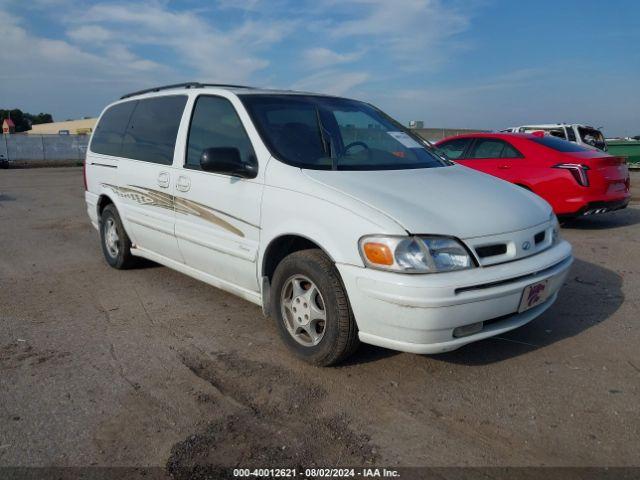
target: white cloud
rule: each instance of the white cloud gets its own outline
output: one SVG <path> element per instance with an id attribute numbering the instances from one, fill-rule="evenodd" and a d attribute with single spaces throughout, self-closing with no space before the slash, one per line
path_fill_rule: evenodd
<path id="1" fill-rule="evenodd" d="M 105 104 L 125 92 L 150 83 L 157 83 L 154 79 L 167 74 L 166 67 L 147 59 L 141 58 L 128 50 L 126 46 L 115 44 L 97 54 L 66 40 L 38 37 L 26 29 L 19 18 L 0 8 L 0 36 L 3 40 L 0 52 L 0 85 L 0 104 L 9 108 L 19 108 L 33 112 L 47 111 L 62 119 L 97 114 Z"/>
<path id="2" fill-rule="evenodd" d="M 0 36 L 3 40 L 0 52 L 0 62 L 3 66 L 4 78 L 10 78 L 14 75 L 22 75 L 32 73 L 37 74 L 44 78 L 48 76 L 75 78 L 81 77 L 83 81 L 90 81 L 93 76 L 111 78 L 115 76 L 122 78 L 130 78 L 129 71 L 140 70 L 136 66 L 144 64 L 146 70 L 163 68 L 158 64 L 138 57 L 130 52 L 123 46 L 113 45 L 109 53 L 102 55 L 91 53 L 65 40 L 51 39 L 39 37 L 29 34 L 21 24 L 19 19 L 0 9 Z"/>
<path id="3" fill-rule="evenodd" d="M 264 2 L 261 0 L 246 0 L 242 1 L 234 0 L 217 0 L 217 7 L 221 9 L 235 9 L 247 11 L 258 11 L 264 6 Z"/>
<path id="4" fill-rule="evenodd" d="M 326 70 L 306 77 L 294 83 L 291 88 L 302 90 L 314 91 L 336 95 L 343 95 L 354 90 L 354 88 L 366 82 L 370 79 L 370 74 L 363 72 L 344 72 L 337 70 Z"/>
<path id="5" fill-rule="evenodd" d="M 267 67 L 270 63 L 259 55 L 261 51 L 279 41 L 288 33 L 291 23 L 287 21 L 261 22 L 246 20 L 231 28 L 223 30 L 209 23 L 193 12 L 174 12 L 161 5 L 153 3 L 141 4 L 99 4 L 90 8 L 74 20 L 84 24 L 86 28 L 91 28 L 88 33 L 99 33 L 102 37 L 125 38 L 130 45 L 160 47 L 167 54 L 176 59 L 202 80 L 226 82 L 245 82 L 256 72 Z M 78 35 L 78 30 L 71 29 L 69 35 Z"/>
<path id="6" fill-rule="evenodd" d="M 417 55 L 427 63 L 435 60 L 440 61 L 455 45 L 449 42 L 450 39 L 468 28 L 470 21 L 469 11 L 464 13 L 449 5 L 445 5 L 439 0 L 405 0 L 398 2 L 383 0 L 353 0 L 343 3 L 336 0 L 328 0 L 330 5 L 339 9 L 341 5 L 356 11 L 352 19 L 337 23 L 331 27 L 330 33 L 333 37 L 342 38 L 348 37 L 355 38 L 366 44 L 374 45 L 379 49 L 388 50 L 399 61 L 403 62 L 410 58 L 415 62 Z"/>
<path id="7" fill-rule="evenodd" d="M 451 50 L 448 40 L 468 26 L 468 16 L 436 0 L 280 0 L 218 1 L 203 8 L 176 8 L 167 0 L 146 0 L 126 3 L 121 0 L 102 0 L 84 7 L 75 0 L 35 0 L 23 9 L 6 0 L 0 0 L 0 35 L 4 44 L 0 52 L 0 79 L 11 88 L 0 89 L 0 101 L 12 104 L 41 102 L 35 109 L 53 109 L 47 105 L 63 105 L 62 111 L 94 114 L 98 108 L 118 94 L 152 85 L 189 80 L 283 86 L 343 95 L 363 91 L 369 82 L 392 74 L 401 77 L 404 65 L 430 66 L 438 58 L 446 58 Z M 35 9 L 49 20 L 57 33 L 53 39 L 37 33 L 36 27 L 27 27 L 27 12 Z M 37 93 L 47 90 L 57 92 L 54 96 Z M 280 55 L 279 47 L 288 55 Z M 87 85 L 103 85 L 99 89 Z"/>
<path id="8" fill-rule="evenodd" d="M 303 60 L 308 67 L 314 69 L 321 68 L 353 62 L 362 56 L 362 52 L 343 53 L 339 53 L 324 47 L 317 47 L 308 49 L 303 52 Z"/>
<path id="9" fill-rule="evenodd" d="M 308 23 L 308 28 L 313 34 L 312 38 L 320 38 L 323 44 L 311 46 L 302 53 L 303 64 L 308 70 L 319 70 L 299 81 L 293 85 L 332 93 L 345 94 L 373 80 L 401 84 L 404 78 L 411 78 L 417 72 L 424 76 L 437 69 L 462 47 L 461 43 L 454 41 L 454 37 L 469 27 L 471 11 L 470 4 L 465 12 L 459 11 L 450 3 L 445 5 L 439 0 L 404 0 L 400 1 L 378 0 L 319 0 L 312 5 L 313 20 Z M 350 45 L 350 51 L 343 50 L 345 44 Z M 346 68 L 359 70 L 357 72 L 345 71 Z M 328 48 L 333 45 L 337 45 L 343 48 Z"/>
<path id="10" fill-rule="evenodd" d="M 84 25 L 68 30 L 67 35 L 73 40 L 80 42 L 91 42 L 100 44 L 113 39 L 112 32 L 98 25 Z"/>

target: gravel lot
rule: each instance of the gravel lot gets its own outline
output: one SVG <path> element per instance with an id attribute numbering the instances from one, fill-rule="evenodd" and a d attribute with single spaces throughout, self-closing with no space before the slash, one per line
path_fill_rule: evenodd
<path id="1" fill-rule="evenodd" d="M 640 466 L 640 204 L 619 212 L 574 221 L 563 228 L 563 234 L 574 246 L 576 262 L 556 305 L 536 321 L 505 336 L 476 343 L 449 354 L 434 356 L 404 354 L 363 345 L 347 365 L 330 369 L 315 369 L 294 359 L 281 344 L 274 325 L 263 318 L 258 307 L 163 267 L 152 265 L 133 271 L 113 271 L 103 260 L 97 236 L 84 211 L 81 168 L 2 170 L 0 181 L 0 466 L 62 466 L 113 465 L 160 466 L 174 473 L 197 464 L 256 466 L 419 465 L 442 466 Z"/>

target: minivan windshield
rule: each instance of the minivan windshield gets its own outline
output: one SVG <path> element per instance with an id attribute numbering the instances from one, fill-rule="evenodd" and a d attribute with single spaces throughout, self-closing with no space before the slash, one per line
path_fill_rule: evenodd
<path id="1" fill-rule="evenodd" d="M 386 170 L 431 168 L 451 165 L 449 161 L 439 155 L 424 141 L 379 110 L 365 103 L 342 98 L 308 95 L 264 94 L 246 94 L 240 96 L 261 136 L 273 155 L 288 164 L 307 169 L 330 170 Z"/>

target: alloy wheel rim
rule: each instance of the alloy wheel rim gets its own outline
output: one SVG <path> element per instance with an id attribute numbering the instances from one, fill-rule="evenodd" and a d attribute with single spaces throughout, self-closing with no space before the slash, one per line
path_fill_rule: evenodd
<path id="1" fill-rule="evenodd" d="M 287 331 L 298 343 L 306 347 L 310 347 L 318 345 L 324 336 L 326 328 L 326 305 L 319 289 L 309 278 L 303 275 L 293 275 L 285 282 L 281 294 L 281 312 Z"/>
<path id="2" fill-rule="evenodd" d="M 117 258 L 119 251 L 119 245 L 120 241 L 117 229 L 115 222 L 113 218 L 108 218 L 105 222 L 104 233 L 105 245 L 109 254 L 113 258 Z"/>

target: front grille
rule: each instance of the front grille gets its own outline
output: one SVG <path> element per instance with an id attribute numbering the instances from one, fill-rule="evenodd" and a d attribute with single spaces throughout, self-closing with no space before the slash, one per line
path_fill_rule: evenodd
<path id="1" fill-rule="evenodd" d="M 503 280 L 470 286 L 455 288 L 455 294 L 457 295 L 462 293 L 496 287 L 520 281 L 529 278 L 533 278 L 539 275 L 545 274 L 555 269 L 566 262 L 570 262 L 571 258 L 567 258 L 551 266 L 539 271 Z"/>
<path id="2" fill-rule="evenodd" d="M 534 236 L 534 240 L 536 245 L 544 241 L 545 237 L 545 231 L 541 231 Z"/>
<path id="3" fill-rule="evenodd" d="M 491 319 L 483 322 L 483 327 L 502 322 L 503 321 L 509 319 L 518 313 L 516 310 L 515 312 Z"/>
<path id="4" fill-rule="evenodd" d="M 495 244 L 493 245 L 488 245 L 475 248 L 477 255 L 481 258 L 483 258 L 505 254 L 507 250 L 507 244 Z"/>

